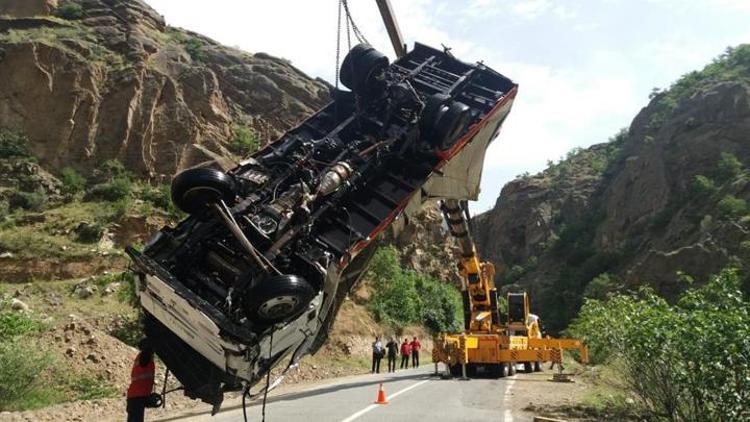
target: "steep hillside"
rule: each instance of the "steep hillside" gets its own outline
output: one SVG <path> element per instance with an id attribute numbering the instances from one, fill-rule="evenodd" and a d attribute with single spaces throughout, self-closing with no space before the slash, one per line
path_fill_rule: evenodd
<path id="1" fill-rule="evenodd" d="M 476 236 L 481 252 L 499 267 L 497 281 L 506 289 L 526 289 L 531 293 L 534 306 L 552 330 L 564 328 L 577 311 L 584 296 L 601 296 L 610 291 L 623 290 L 646 284 L 653 286 L 659 294 L 672 300 L 694 280 L 702 280 L 729 263 L 745 265 L 750 255 L 750 216 L 747 201 L 750 197 L 750 179 L 746 171 L 750 158 L 750 44 L 729 50 L 701 71 L 687 74 L 665 91 L 654 91 L 651 101 L 635 118 L 630 126 L 605 143 L 569 153 L 567 157 L 537 175 L 516 179 L 504 187 L 493 209 L 475 218 Z"/>
<path id="2" fill-rule="evenodd" d="M 237 145 L 230 142 L 237 133 L 253 132 L 255 139 L 270 140 L 327 102 L 328 88 L 325 83 L 309 78 L 286 61 L 263 53 L 251 54 L 222 46 L 203 36 L 166 25 L 163 17 L 140 0 L 71 0 L 5 0 L 0 5 L 0 73 L 7 76 L 0 85 L 0 126 L 24 133 L 29 138 L 32 152 L 48 170 L 57 171 L 68 165 L 86 171 L 106 160 L 117 159 L 138 176 L 161 180 L 192 164 L 209 159 L 192 144 L 198 144 L 225 155 L 246 153 L 248 145 Z"/>

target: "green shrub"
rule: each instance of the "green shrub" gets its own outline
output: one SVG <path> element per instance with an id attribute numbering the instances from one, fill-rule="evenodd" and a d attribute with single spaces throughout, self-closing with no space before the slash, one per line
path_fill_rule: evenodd
<path id="1" fill-rule="evenodd" d="M 33 332 L 43 331 L 47 326 L 42 322 L 34 319 L 25 313 L 8 310 L 0 311 L 0 343 L 9 341 L 16 337 L 24 335 Z"/>
<path id="2" fill-rule="evenodd" d="M 696 196 L 702 197 L 709 196 L 713 194 L 718 190 L 715 184 L 712 179 L 703 175 L 695 175 L 692 182 L 692 187 L 691 192 Z"/>
<path id="3" fill-rule="evenodd" d="M 81 19 L 84 15 L 84 11 L 82 7 L 79 3 L 73 1 L 69 1 L 57 8 L 56 13 L 59 17 L 70 20 L 76 20 Z"/>
<path id="4" fill-rule="evenodd" d="M 87 192 L 86 199 L 91 200 L 101 200 L 113 202 L 122 200 L 130 195 L 133 187 L 133 182 L 129 177 L 123 176 L 117 176 L 110 181 L 97 184 L 91 187 Z"/>
<path id="5" fill-rule="evenodd" d="M 404 270 L 399 265 L 397 251 L 391 245 L 378 250 L 373 258 L 368 271 L 368 277 L 372 282 L 374 292 L 370 305 L 376 320 L 381 321 L 395 328 L 403 327 L 409 324 L 420 324 L 435 332 L 454 331 L 460 329 L 462 318 L 462 304 L 460 295 L 456 288 L 451 285 L 438 281 L 427 275 Z"/>
<path id="6" fill-rule="evenodd" d="M 462 305 L 462 300 L 455 287 L 445 283 L 442 283 L 425 276 L 418 276 L 416 280 L 416 288 L 420 296 L 421 306 L 421 310 L 419 318 L 423 325 L 434 333 L 445 332 L 453 332 L 460 331 L 462 327 L 461 322 L 463 319 Z"/>
<path id="7" fill-rule="evenodd" d="M 648 288 L 642 288 L 635 294 L 610 296 L 607 300 L 586 300 L 578 317 L 569 328 L 569 334 L 583 339 L 589 347 L 591 362 L 609 362 L 617 367 L 628 389 L 637 395 L 655 419 L 690 421 L 717 420 L 747 420 L 746 405 L 750 398 L 750 364 L 747 353 L 750 348 L 750 303 L 743 298 L 737 270 L 728 269 L 715 276 L 703 287 L 686 291 L 675 305 L 670 305 Z"/>
<path id="8" fill-rule="evenodd" d="M 0 158 L 26 157 L 30 157 L 31 154 L 28 148 L 28 140 L 25 136 L 18 132 L 5 129 L 0 129 Z"/>
<path id="9" fill-rule="evenodd" d="M 70 194 L 75 194 L 84 191 L 86 184 L 86 179 L 81 175 L 74 169 L 69 167 L 66 167 L 61 171 L 60 178 L 64 188 L 64 192 Z"/>
<path id="10" fill-rule="evenodd" d="M 139 316 L 135 318 L 130 319 L 118 327 L 113 330 L 110 334 L 124 343 L 134 347 L 137 347 L 140 341 L 144 338 L 143 329 Z"/>
<path id="11" fill-rule="evenodd" d="M 734 180 L 743 172 L 743 165 L 735 155 L 727 152 L 722 152 L 715 171 L 717 179 L 723 182 Z"/>
<path id="12" fill-rule="evenodd" d="M 175 218 L 181 218 L 183 214 L 174 204 L 171 198 L 171 184 L 162 184 L 155 187 L 147 186 L 142 190 L 141 198 L 154 206 L 167 212 L 171 216 Z"/>
<path id="13" fill-rule="evenodd" d="M 0 343 L 0 411 L 21 410 L 33 407 L 41 407 L 52 403 L 56 401 L 54 389 L 51 391 L 44 377 L 40 376 L 50 370 L 54 360 L 50 354 L 36 347 L 16 341 L 5 341 Z"/>
<path id="14" fill-rule="evenodd" d="M 197 38 L 189 37 L 184 40 L 183 45 L 186 51 L 190 55 L 191 59 L 197 62 L 205 62 L 207 58 L 206 52 L 204 51 L 205 43 Z"/>
<path id="15" fill-rule="evenodd" d="M 584 293 L 584 297 L 589 298 L 604 299 L 608 292 L 612 291 L 614 279 L 607 273 L 602 273 L 592 279 L 586 286 Z"/>
<path id="16" fill-rule="evenodd" d="M 244 126 L 234 126 L 232 132 L 232 137 L 229 144 L 230 150 L 234 153 L 241 156 L 246 156 L 258 150 L 260 143 L 255 133 L 251 128 Z"/>
<path id="17" fill-rule="evenodd" d="M 127 303 L 134 307 L 137 307 L 139 303 L 139 298 L 137 293 L 134 274 L 129 271 L 125 271 L 122 275 L 121 281 L 123 284 L 117 292 L 117 298 L 120 302 Z"/>
<path id="18" fill-rule="evenodd" d="M 94 243 L 99 242 L 103 235 L 106 227 L 100 223 L 96 222 L 92 223 L 82 223 L 77 226 L 75 230 L 76 236 L 76 241 L 83 243 Z"/>
<path id="19" fill-rule="evenodd" d="M 117 178 L 124 178 L 131 179 L 133 178 L 133 174 L 125 168 L 125 167 L 118 159 L 111 159 L 106 161 L 93 170 L 93 181 L 96 183 L 100 183 L 110 181 Z"/>
<path id="20" fill-rule="evenodd" d="M 720 214 L 726 217 L 739 217 L 747 213 L 748 209 L 746 201 L 742 198 L 738 198 L 732 195 L 727 195 L 718 202 L 718 207 Z"/>
<path id="21" fill-rule="evenodd" d="M 48 198 L 44 190 L 40 189 L 32 192 L 27 192 L 19 191 L 13 192 L 9 199 L 9 204 L 11 208 L 20 208 L 31 211 L 40 211 L 44 210 L 48 202 Z"/>

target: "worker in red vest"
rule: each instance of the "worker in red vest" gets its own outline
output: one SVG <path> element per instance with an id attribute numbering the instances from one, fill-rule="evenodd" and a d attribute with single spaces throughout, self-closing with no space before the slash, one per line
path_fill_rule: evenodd
<path id="1" fill-rule="evenodd" d="M 418 340 L 416 336 L 415 336 L 410 344 L 411 348 L 412 363 L 412 367 L 415 368 L 419 367 L 419 352 L 421 349 L 421 344 Z"/>
<path id="2" fill-rule="evenodd" d="M 406 337 L 401 345 L 401 352 L 402 358 L 400 368 L 403 369 L 408 369 L 409 365 L 409 359 L 411 351 L 411 346 Z"/>
<path id="3" fill-rule="evenodd" d="M 127 422 L 143 422 L 145 410 L 153 390 L 155 373 L 155 366 L 153 356 L 153 349 L 148 340 L 145 339 L 139 344 L 140 352 L 136 357 L 131 372 L 131 382 L 127 392 Z"/>

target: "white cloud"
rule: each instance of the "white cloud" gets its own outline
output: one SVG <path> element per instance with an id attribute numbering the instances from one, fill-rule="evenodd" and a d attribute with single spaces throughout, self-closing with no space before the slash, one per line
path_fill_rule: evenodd
<path id="1" fill-rule="evenodd" d="M 626 78 L 606 75 L 598 76 L 585 72 L 578 73 L 571 70 L 557 70 L 544 66 L 521 63 L 506 63 L 499 70 L 519 83 L 519 92 L 510 116 L 505 124 L 500 140 L 489 148 L 486 166 L 492 168 L 522 165 L 530 168 L 535 167 L 549 159 L 557 159 L 575 146 L 606 141 L 608 136 L 629 122 L 641 103 L 636 87 Z M 595 137 L 587 138 L 592 132 Z"/>

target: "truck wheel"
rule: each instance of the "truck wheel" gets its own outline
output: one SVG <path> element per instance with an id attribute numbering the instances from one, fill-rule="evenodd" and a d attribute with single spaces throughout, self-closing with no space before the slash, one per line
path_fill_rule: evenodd
<path id="1" fill-rule="evenodd" d="M 361 96 L 368 96 L 376 93 L 385 86 L 383 82 L 379 80 L 379 75 L 389 66 L 389 61 L 387 57 L 368 44 L 358 44 L 351 49 L 342 62 L 340 70 L 340 79 L 344 86 L 350 89 L 355 93 Z"/>
<path id="2" fill-rule="evenodd" d="M 300 277 L 293 275 L 276 275 L 260 282 L 248 291 L 245 307 L 244 307 L 247 317 L 254 321 L 269 323 L 275 323 L 294 318 L 306 309 L 315 295 L 315 291 L 307 281 Z"/>
<path id="3" fill-rule="evenodd" d="M 534 363 L 534 372 L 540 372 L 542 371 L 542 367 L 541 362 L 537 361 L 535 362 Z"/>
<path id="4" fill-rule="evenodd" d="M 516 363 L 514 362 L 507 365 L 509 366 L 508 375 L 511 376 L 515 375 L 516 373 Z"/>
<path id="5" fill-rule="evenodd" d="M 531 362 L 523 362 L 524 368 L 524 372 L 526 373 L 530 373 L 533 371 L 532 364 Z"/>
<path id="6" fill-rule="evenodd" d="M 420 128 L 423 138 L 431 132 L 445 108 L 445 104 L 450 100 L 450 96 L 446 94 L 436 93 L 427 97 L 425 101 L 425 105 L 420 118 Z"/>
<path id="7" fill-rule="evenodd" d="M 458 101 L 454 101 L 448 105 L 447 109 L 444 108 L 438 118 L 430 135 L 430 139 L 433 146 L 441 150 L 448 149 L 458 137 L 468 123 L 470 118 L 470 108 L 466 105 Z"/>
<path id="8" fill-rule="evenodd" d="M 499 374 L 498 375 L 499 378 L 504 378 L 508 376 L 509 374 L 509 365 L 506 363 L 501 363 L 497 365 L 499 366 L 498 370 Z"/>
<path id="9" fill-rule="evenodd" d="M 450 364 L 449 369 L 451 376 L 455 377 L 459 377 L 463 375 L 462 374 L 461 365 L 457 364 L 458 365 L 451 365 Z"/>
<path id="10" fill-rule="evenodd" d="M 190 214 L 198 213 L 204 210 L 209 205 L 223 200 L 226 202 L 232 202 L 236 196 L 234 179 L 227 174 L 218 170 L 207 168 L 193 168 L 182 172 L 173 179 L 171 187 L 171 197 L 174 204 L 180 209 Z"/>

